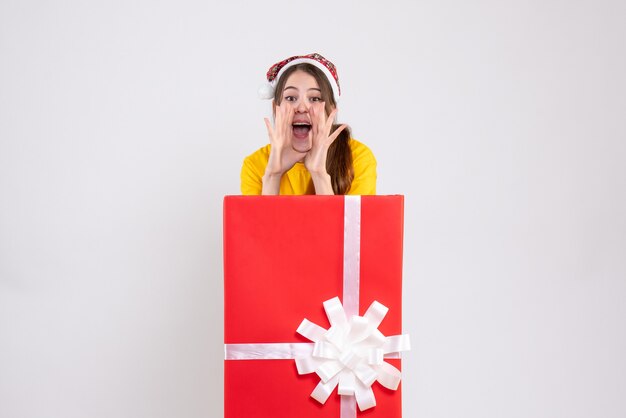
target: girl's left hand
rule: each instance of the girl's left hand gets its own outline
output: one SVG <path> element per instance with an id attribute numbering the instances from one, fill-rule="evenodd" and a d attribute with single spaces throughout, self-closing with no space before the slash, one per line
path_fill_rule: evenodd
<path id="1" fill-rule="evenodd" d="M 324 102 L 318 102 L 313 104 L 309 111 L 311 118 L 312 128 L 310 134 L 312 137 L 312 147 L 305 156 L 304 161 L 305 166 L 312 176 L 327 176 L 326 164 L 328 149 L 341 132 L 345 129 L 347 125 L 342 125 L 330 134 L 337 111 L 336 107 L 327 118 L 325 112 L 325 106 Z"/>

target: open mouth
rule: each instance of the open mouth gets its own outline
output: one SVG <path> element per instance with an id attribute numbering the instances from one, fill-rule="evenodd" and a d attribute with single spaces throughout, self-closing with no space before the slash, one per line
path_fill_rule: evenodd
<path id="1" fill-rule="evenodd" d="M 293 133 L 296 138 L 300 139 L 304 139 L 308 138 L 308 135 L 311 129 L 311 125 L 307 123 L 303 122 L 297 122 L 292 124 L 293 128 Z"/>

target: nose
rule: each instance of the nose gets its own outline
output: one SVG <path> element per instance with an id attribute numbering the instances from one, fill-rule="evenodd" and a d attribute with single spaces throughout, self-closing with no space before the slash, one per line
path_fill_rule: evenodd
<path id="1" fill-rule="evenodd" d="M 296 105 L 296 112 L 300 113 L 304 113 L 308 112 L 309 108 L 309 106 L 306 100 L 299 100 Z"/>

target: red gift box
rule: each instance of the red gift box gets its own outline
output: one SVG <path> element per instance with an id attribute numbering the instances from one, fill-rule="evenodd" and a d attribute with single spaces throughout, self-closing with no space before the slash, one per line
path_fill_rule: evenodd
<path id="1" fill-rule="evenodd" d="M 325 328 L 330 325 L 321 303 L 336 296 L 344 300 L 344 206 L 347 200 L 342 196 L 227 196 L 224 200 L 224 246 L 225 344 L 312 343 L 295 331 L 304 318 Z M 225 359 L 225 418 L 265 417 L 272 418 L 340 418 L 340 397 L 336 389 L 324 405 L 309 396 L 321 379 L 315 374 L 299 375 L 293 359 Z M 403 222 L 403 196 L 360 196 L 360 262 L 358 290 L 359 316 L 363 314 L 373 301 L 378 301 L 390 309 L 378 329 L 386 336 L 401 334 L 401 297 Z M 382 418 L 401 418 L 401 391 L 387 389 L 376 381 L 372 386 L 376 401 L 375 407 L 357 413 L 357 417 Z M 399 369 L 400 359 L 384 359 Z"/>

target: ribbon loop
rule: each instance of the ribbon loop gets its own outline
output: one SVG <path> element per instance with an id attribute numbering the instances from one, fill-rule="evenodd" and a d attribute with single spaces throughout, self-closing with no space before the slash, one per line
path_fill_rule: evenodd
<path id="1" fill-rule="evenodd" d="M 401 372 L 391 364 L 384 362 L 382 364 L 373 367 L 377 371 L 378 375 L 377 380 L 380 384 L 387 388 L 396 391 L 401 379 Z"/>
<path id="2" fill-rule="evenodd" d="M 386 341 L 387 336 L 386 338 L 378 329 L 374 329 L 371 333 L 363 343 L 368 346 L 378 347 L 383 346 Z"/>
<path id="3" fill-rule="evenodd" d="M 399 335 L 387 337 L 386 336 L 383 348 L 385 354 L 390 353 L 395 353 L 403 351 L 410 351 L 410 339 L 408 334 L 403 335 Z"/>
<path id="4" fill-rule="evenodd" d="M 369 387 L 377 380 L 378 375 L 375 370 L 371 368 L 371 367 L 364 363 L 360 363 L 354 370 L 354 373 L 363 384 Z"/>
<path id="5" fill-rule="evenodd" d="M 305 318 L 301 323 L 297 329 L 296 332 L 308 339 L 315 342 L 321 340 L 326 332 L 326 330 L 320 326 L 316 324 L 311 322 Z"/>
<path id="6" fill-rule="evenodd" d="M 345 343 L 347 335 L 349 330 L 348 326 L 333 326 L 325 333 L 324 339 L 330 342 L 338 347 L 342 347 Z"/>
<path id="7" fill-rule="evenodd" d="M 368 319 L 374 328 L 379 328 L 378 327 L 386 315 L 388 311 L 387 307 L 376 301 L 374 301 L 367 310 L 363 317 Z"/>
<path id="8" fill-rule="evenodd" d="M 355 391 L 355 395 L 359 410 L 364 411 L 371 408 L 376 406 L 376 402 L 374 394 L 372 388 L 364 385 L 357 382 L 356 390 Z"/>
<path id="9" fill-rule="evenodd" d="M 339 377 L 338 394 L 345 396 L 350 396 L 354 395 L 356 386 L 355 378 L 354 374 L 350 373 L 351 372 L 342 371 Z"/>
<path id="10" fill-rule="evenodd" d="M 324 383 L 328 382 L 330 380 L 336 376 L 340 371 L 344 369 L 344 365 L 340 361 L 336 360 L 332 360 L 323 363 L 315 371 Z"/>
<path id="11" fill-rule="evenodd" d="M 352 316 L 350 320 L 350 331 L 348 337 L 349 341 L 353 343 L 359 342 L 364 340 L 370 335 L 371 331 L 370 322 L 367 318 L 358 316 Z"/>
<path id="12" fill-rule="evenodd" d="M 346 367 L 352 370 L 356 368 L 359 363 L 360 363 L 361 359 L 355 352 L 351 351 L 345 351 L 338 360 Z"/>
<path id="13" fill-rule="evenodd" d="M 312 373 L 321 365 L 322 361 L 311 356 L 307 357 L 299 357 L 295 358 L 296 367 L 299 374 L 308 374 Z"/>
<path id="14" fill-rule="evenodd" d="M 345 326 L 348 321 L 343 307 L 338 297 L 335 297 L 322 303 L 325 310 L 331 326 Z"/>
<path id="15" fill-rule="evenodd" d="M 383 363 L 384 354 L 383 350 L 379 348 L 374 348 L 376 349 L 368 349 L 366 353 L 367 353 L 367 363 L 371 365 L 379 365 Z"/>
<path id="16" fill-rule="evenodd" d="M 335 388 L 338 384 L 339 379 L 337 375 L 337 377 L 325 383 L 321 381 L 316 387 L 311 394 L 313 398 L 322 404 L 324 404 L 330 396 Z"/>
<path id="17" fill-rule="evenodd" d="M 322 341 L 317 341 L 314 345 L 312 356 L 323 359 L 337 359 L 340 355 L 340 354 L 336 347 L 332 344 L 328 342 Z"/>

